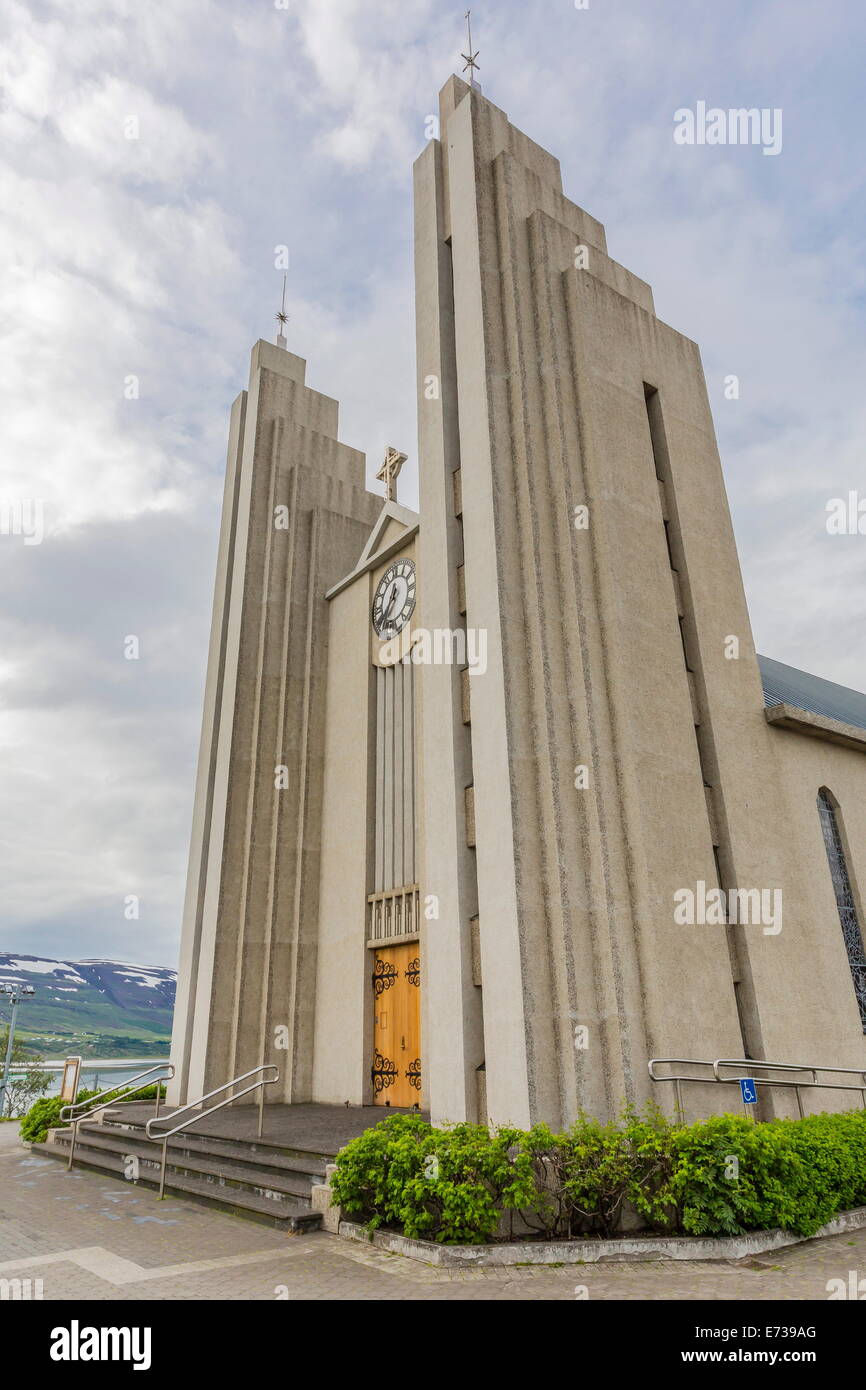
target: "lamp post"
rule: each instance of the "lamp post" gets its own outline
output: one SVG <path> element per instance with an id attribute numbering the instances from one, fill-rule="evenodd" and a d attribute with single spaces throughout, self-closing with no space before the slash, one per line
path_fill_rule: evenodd
<path id="1" fill-rule="evenodd" d="M 33 996 L 35 992 L 33 986 L 22 984 L 6 982 L 0 982 L 0 995 L 10 997 L 11 1007 L 11 1015 L 2 1078 L 0 1082 L 0 1118 L 3 1117 L 6 1101 L 9 1071 L 13 1052 L 15 1024 L 18 1005 L 21 998 Z"/>

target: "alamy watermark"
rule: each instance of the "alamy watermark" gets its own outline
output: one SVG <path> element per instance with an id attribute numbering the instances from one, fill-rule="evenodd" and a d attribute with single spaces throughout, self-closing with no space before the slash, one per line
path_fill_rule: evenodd
<path id="1" fill-rule="evenodd" d="M 782 151 L 782 108 L 724 108 L 708 107 L 705 100 L 697 100 L 695 108 L 680 108 L 674 114 L 674 142 L 681 145 L 760 145 L 764 156 L 776 156 Z"/>
<path id="2" fill-rule="evenodd" d="M 862 497 L 855 489 L 847 493 L 847 498 L 833 498 L 828 500 L 825 507 L 827 513 L 826 530 L 830 535 L 866 535 L 866 497 Z"/>
<path id="3" fill-rule="evenodd" d="M 50 1359 L 57 1362 L 84 1361 L 118 1361 L 131 1362 L 134 1371 L 150 1369 L 151 1364 L 152 1331 L 150 1327 L 110 1326 L 82 1326 L 76 1318 L 67 1326 L 56 1326 L 51 1333 Z"/>
<path id="4" fill-rule="evenodd" d="M 44 1298 L 44 1287 L 42 1278 L 17 1278 L 0 1278 L 0 1301 L 38 1301 Z"/>
<path id="5" fill-rule="evenodd" d="M 0 535 L 21 536 L 25 545 L 40 545 L 44 535 L 44 515 L 42 498 L 25 498 L 23 499 L 0 499 Z"/>
<path id="6" fill-rule="evenodd" d="M 418 665 L 455 665 L 462 668 L 468 667 L 470 676 L 484 674 L 487 669 L 487 630 L 483 628 L 439 628 L 431 630 L 423 628 L 412 628 L 410 634 L 408 629 L 383 643 L 380 649 L 380 661 L 385 667 L 399 663 Z"/>
<path id="7" fill-rule="evenodd" d="M 861 1301 L 866 1300 L 866 1278 L 860 1276 L 859 1271 L 849 1269 L 847 1281 L 842 1278 L 831 1278 L 825 1285 L 830 1300 L 846 1300 Z"/>
<path id="8" fill-rule="evenodd" d="M 695 888 L 679 888 L 674 893 L 674 921 L 681 925 L 720 925 L 729 924 L 762 925 L 764 935 L 777 935 L 782 929 L 782 889 L 736 888 L 726 890 L 716 887 L 708 888 L 705 881 L 698 880 Z"/>

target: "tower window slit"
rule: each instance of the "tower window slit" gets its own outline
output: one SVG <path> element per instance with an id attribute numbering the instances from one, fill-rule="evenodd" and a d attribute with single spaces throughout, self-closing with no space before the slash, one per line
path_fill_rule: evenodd
<path id="1" fill-rule="evenodd" d="M 866 952 L 843 845 L 833 801 L 825 788 L 820 790 L 817 802 L 821 825 L 837 907 L 862 1024 L 866 1032 Z"/>

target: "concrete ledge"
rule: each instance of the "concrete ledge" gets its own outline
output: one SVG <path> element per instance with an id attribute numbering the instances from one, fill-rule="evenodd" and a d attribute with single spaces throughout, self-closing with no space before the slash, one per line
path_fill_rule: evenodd
<path id="1" fill-rule="evenodd" d="M 443 1245 L 425 1240 L 409 1239 L 395 1233 L 377 1231 L 371 1236 L 364 1226 L 344 1220 L 339 1222 L 339 1234 L 342 1238 L 373 1244 L 378 1248 L 432 1265 L 448 1268 L 492 1266 L 595 1263 L 603 1260 L 641 1262 L 671 1260 L 702 1261 L 737 1260 L 811 1240 L 866 1228 L 866 1206 L 841 1214 L 807 1238 L 778 1229 L 752 1232 L 726 1238 L 640 1236 L 611 1239 L 578 1239 L 566 1241 L 532 1241 L 470 1246 Z"/>
<path id="2" fill-rule="evenodd" d="M 789 728 L 809 736 L 822 738 L 866 753 L 866 730 L 783 703 L 779 703 L 764 709 L 767 722 L 778 727 Z"/>

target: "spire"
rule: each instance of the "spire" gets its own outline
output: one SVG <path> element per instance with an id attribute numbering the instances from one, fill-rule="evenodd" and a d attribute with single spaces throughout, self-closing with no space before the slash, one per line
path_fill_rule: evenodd
<path id="1" fill-rule="evenodd" d="M 287 325 L 289 316 L 285 313 L 285 307 L 287 276 L 284 272 L 282 294 L 281 309 L 275 316 L 278 326 L 278 332 L 276 340 L 277 346 L 285 349 L 287 346 L 287 341 L 283 331 Z"/>
<path id="2" fill-rule="evenodd" d="M 480 86 L 475 79 L 475 71 L 480 69 L 480 64 L 477 63 L 478 54 L 480 50 L 473 52 L 471 30 L 471 10 L 468 10 L 465 15 L 467 23 L 468 37 L 468 53 L 462 53 L 461 55 L 466 61 L 463 69 L 464 73 L 469 69 L 469 85 L 480 91 Z"/>
<path id="3" fill-rule="evenodd" d="M 377 480 L 382 481 L 385 485 L 385 495 L 387 501 L 397 501 L 396 486 L 397 478 L 403 465 L 407 459 L 407 455 L 390 446 L 386 448 L 384 461 L 376 476 Z"/>

